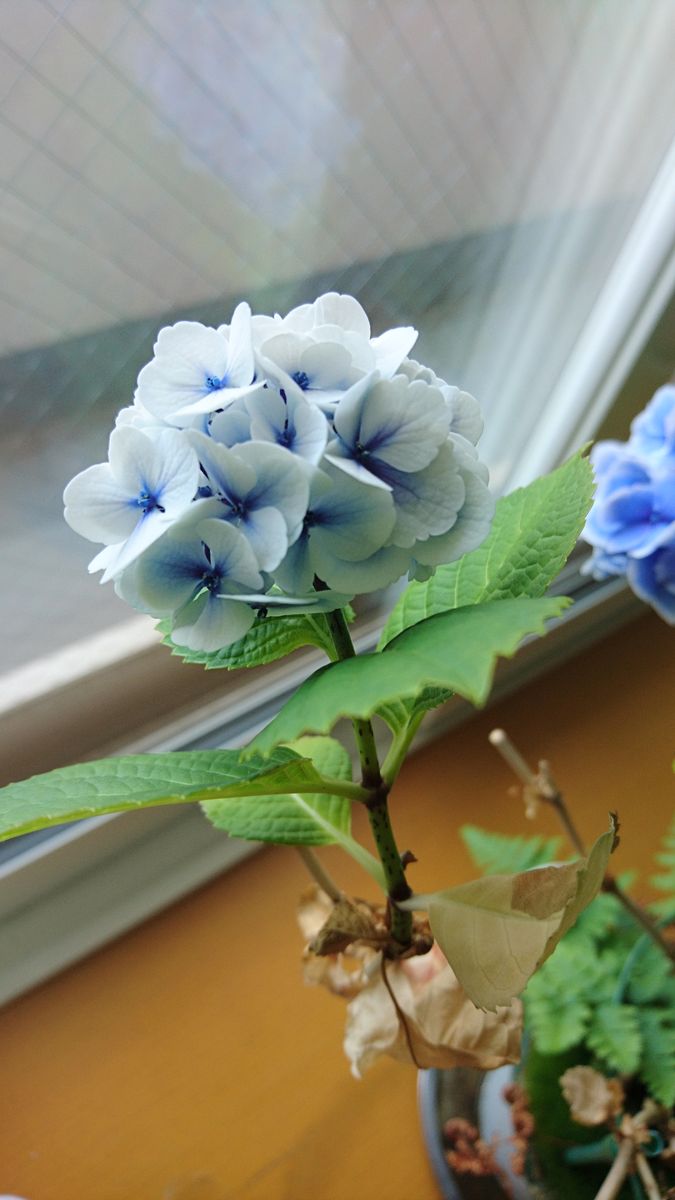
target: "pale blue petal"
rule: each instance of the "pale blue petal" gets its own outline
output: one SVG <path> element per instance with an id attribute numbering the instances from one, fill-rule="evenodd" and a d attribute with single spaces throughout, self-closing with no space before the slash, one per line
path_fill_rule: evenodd
<path id="1" fill-rule="evenodd" d="M 477 475 L 467 471 L 462 473 L 465 489 L 464 501 L 455 521 L 448 532 L 417 542 L 413 548 L 413 554 L 418 561 L 426 566 L 436 566 L 454 561 L 483 543 L 490 530 L 495 510 L 495 501 L 482 479 Z"/>
<path id="2" fill-rule="evenodd" d="M 366 593 L 389 585 L 402 576 L 408 569 L 410 561 L 410 553 L 397 547 L 389 546 L 382 548 L 363 560 L 357 562 L 345 560 L 332 553 L 329 545 L 324 541 L 319 541 L 313 546 L 312 563 L 316 575 L 331 587 L 350 591 L 354 594 Z"/>
<path id="3" fill-rule="evenodd" d="M 248 385 L 252 382 L 255 372 L 255 364 L 252 341 L 251 320 L 251 312 L 249 304 L 242 301 L 234 310 L 228 336 L 228 351 L 227 374 L 228 382 L 231 387 L 240 387 Z"/>
<path id="4" fill-rule="evenodd" d="M 197 531 L 210 550 L 212 565 L 222 573 L 223 578 L 232 581 L 235 585 L 258 590 L 262 585 L 263 581 L 258 568 L 258 561 L 252 547 L 242 532 L 229 522 L 208 518 L 198 523 Z"/>
<path id="5" fill-rule="evenodd" d="M 418 336 L 418 331 L 412 327 L 398 327 L 390 330 L 377 337 L 371 339 L 371 346 L 375 354 L 375 365 L 385 379 L 395 375 L 400 365 L 407 356 L 417 340 Z"/>
<path id="6" fill-rule="evenodd" d="M 247 498 L 250 507 L 273 507 L 279 510 L 286 524 L 290 541 L 297 537 L 308 505 L 309 493 L 309 471 L 304 463 L 280 446 L 250 442 L 239 446 L 235 452 L 242 462 L 254 469 L 257 477 Z"/>
<path id="7" fill-rule="evenodd" d="M 451 444 L 445 444 L 441 449 L 432 463 L 422 471 L 411 473 L 389 471 L 386 477 L 392 488 L 392 493 L 396 511 L 396 523 L 390 539 L 399 546 L 411 547 L 417 539 L 446 532 L 454 523 L 465 498 L 465 487 L 463 479 L 455 464 Z"/>
<path id="8" fill-rule="evenodd" d="M 243 637 L 254 623 L 255 615 L 253 609 L 244 604 L 238 604 L 228 597 L 224 599 L 208 593 L 203 595 L 176 615 L 172 638 L 176 644 L 190 649 L 211 652 L 226 647 Z"/>
<path id="9" fill-rule="evenodd" d="M 74 477 L 64 490 L 65 519 L 74 531 L 89 540 L 108 543 L 117 543 L 129 536 L 138 521 L 139 511 L 136 506 L 132 506 L 128 492 L 114 479 L 109 463 L 93 465 Z"/>

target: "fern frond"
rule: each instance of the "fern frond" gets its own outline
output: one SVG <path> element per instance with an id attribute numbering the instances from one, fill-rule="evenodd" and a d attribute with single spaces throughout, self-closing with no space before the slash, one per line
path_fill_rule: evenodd
<path id="1" fill-rule="evenodd" d="M 470 825 L 465 825 L 460 830 L 460 834 L 476 866 L 486 874 L 519 873 L 555 860 L 562 840 L 559 836 L 548 838 L 538 835 L 530 837 L 513 836 L 496 833 Z"/>
<path id="2" fill-rule="evenodd" d="M 672 1013 L 659 1013 L 654 1010 L 644 1009 L 639 1012 L 639 1020 L 642 1039 L 642 1053 L 640 1063 L 640 1073 L 654 1099 L 668 1107 L 675 1105 L 675 1018 Z"/>
<path id="3" fill-rule="evenodd" d="M 632 1074 L 636 1072 L 640 1064 L 642 1053 L 642 1037 L 639 1019 L 639 1011 L 635 1006 L 626 1004 L 604 1004 L 595 1011 L 588 1031 L 586 1040 L 590 1048 L 605 1067 L 623 1074 Z"/>

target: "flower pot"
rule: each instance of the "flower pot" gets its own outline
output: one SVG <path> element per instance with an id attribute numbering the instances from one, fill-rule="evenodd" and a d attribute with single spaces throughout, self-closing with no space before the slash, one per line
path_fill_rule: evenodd
<path id="1" fill-rule="evenodd" d="M 514 1173 L 511 1161 L 514 1148 L 512 1106 L 504 1099 L 504 1089 L 517 1080 L 520 1068 L 507 1066 L 490 1072 L 483 1072 L 465 1069 L 420 1071 L 418 1077 L 418 1103 L 424 1140 L 442 1200 L 571 1200 L 593 1200 L 608 1170 L 608 1164 L 593 1163 L 583 1166 L 569 1166 L 564 1160 L 565 1139 L 552 1136 L 546 1113 L 542 1114 L 540 1121 L 541 1128 L 532 1140 L 526 1159 L 524 1175 Z M 481 1141 L 493 1150 L 499 1176 L 472 1173 L 451 1168 L 446 1157 L 448 1146 L 442 1130 L 450 1118 L 461 1118 L 478 1129 Z M 580 1129 L 579 1141 L 597 1139 L 598 1132 Z M 631 1200 L 632 1192 L 624 1185 L 618 1200 Z"/>

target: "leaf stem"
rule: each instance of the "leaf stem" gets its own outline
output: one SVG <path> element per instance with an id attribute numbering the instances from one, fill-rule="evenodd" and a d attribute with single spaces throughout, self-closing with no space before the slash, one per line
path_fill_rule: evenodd
<path id="1" fill-rule="evenodd" d="M 413 716 L 403 728 L 394 737 L 383 762 L 381 771 L 382 776 L 388 787 L 392 786 L 399 773 L 411 744 L 423 719 L 425 712 L 421 711 Z"/>
<path id="2" fill-rule="evenodd" d="M 319 887 L 332 901 L 337 903 L 343 898 L 343 894 L 326 870 L 316 855 L 309 847 L 297 844 L 296 849 L 306 868 Z"/>
<path id="3" fill-rule="evenodd" d="M 392 829 L 388 809 L 388 795 L 390 787 L 382 777 L 372 724 L 368 719 L 354 718 L 352 722 L 361 766 L 362 787 L 370 793 L 365 801 L 371 829 L 386 881 L 392 937 L 401 948 L 407 948 L 412 942 L 412 914 L 398 909 L 398 902 L 409 898 L 412 893 L 405 876 L 405 872 Z M 341 610 L 324 614 L 339 661 L 355 657 L 355 651 L 344 614 Z"/>
<path id="4" fill-rule="evenodd" d="M 523 784 L 526 798 L 548 804 L 553 807 L 572 845 L 581 857 L 587 857 L 585 845 L 575 825 L 563 796 L 553 779 L 549 765 L 544 759 L 539 762 L 539 774 L 534 774 L 503 729 L 494 729 L 489 736 L 489 740 L 506 761 Z M 670 961 L 675 963 L 675 946 L 671 946 L 660 930 L 657 923 L 646 909 L 631 899 L 611 874 L 606 873 L 601 890 L 614 896 Z"/>

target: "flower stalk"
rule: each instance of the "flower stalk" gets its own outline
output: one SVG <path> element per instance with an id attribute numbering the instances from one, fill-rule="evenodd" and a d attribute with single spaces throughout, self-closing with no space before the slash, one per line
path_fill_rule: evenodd
<path id="1" fill-rule="evenodd" d="M 390 925 L 392 938 L 401 949 L 408 949 L 412 939 L 412 913 L 401 911 L 397 902 L 407 900 L 413 893 L 406 879 L 402 859 L 395 840 L 388 809 L 389 788 L 382 777 L 372 724 L 369 719 L 355 718 L 352 722 L 361 768 L 362 785 L 370 793 L 365 802 L 372 834 L 384 873 L 389 904 Z M 339 661 L 355 657 L 355 650 L 343 611 L 338 610 L 324 615 Z"/>

